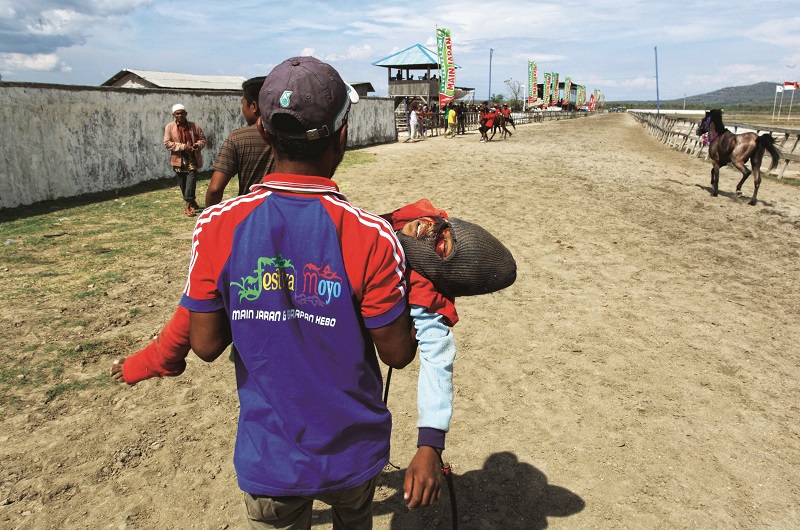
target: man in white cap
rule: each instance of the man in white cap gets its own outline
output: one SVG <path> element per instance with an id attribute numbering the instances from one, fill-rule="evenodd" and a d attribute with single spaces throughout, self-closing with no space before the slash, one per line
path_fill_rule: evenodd
<path id="1" fill-rule="evenodd" d="M 185 215 L 191 217 L 195 216 L 195 210 L 199 208 L 195 196 L 197 172 L 203 165 L 201 151 L 204 147 L 206 142 L 205 136 L 201 128 L 196 123 L 187 121 L 187 112 L 183 104 L 178 103 L 172 106 L 172 114 L 175 119 L 165 127 L 164 140 L 164 145 L 171 153 L 170 162 L 176 175 L 185 203 Z"/>
<path id="2" fill-rule="evenodd" d="M 414 359 L 416 347 L 409 315 L 403 250 L 391 226 L 381 218 L 351 205 L 331 178 L 345 153 L 350 106 L 359 98 L 332 67 L 312 57 L 296 57 L 282 62 L 266 78 L 259 95 L 259 130 L 274 151 L 275 171 L 245 195 L 206 209 L 197 221 L 188 280 L 181 304 L 189 310 L 191 347 L 200 358 L 211 363 L 233 342 L 240 409 L 234 463 L 240 488 L 244 491 L 248 517 L 253 528 L 311 528 L 313 500 L 318 499 L 333 506 L 333 529 L 372 529 L 372 503 L 377 477 L 388 461 L 392 417 L 382 400 L 382 378 L 377 359 L 394 368 L 403 368 Z"/>

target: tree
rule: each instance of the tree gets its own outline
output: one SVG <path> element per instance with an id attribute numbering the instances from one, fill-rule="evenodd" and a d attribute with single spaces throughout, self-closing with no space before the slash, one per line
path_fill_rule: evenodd
<path id="1" fill-rule="evenodd" d="M 503 94 L 493 94 L 491 97 L 491 102 L 492 104 L 497 103 L 498 105 L 502 105 L 505 99 L 505 95 Z"/>
<path id="2" fill-rule="evenodd" d="M 504 81 L 504 82 L 507 87 L 509 92 L 511 96 L 511 102 L 513 107 L 520 107 L 522 103 L 522 99 L 524 96 L 523 92 L 524 88 L 522 84 L 517 81 L 513 79 L 508 79 Z"/>

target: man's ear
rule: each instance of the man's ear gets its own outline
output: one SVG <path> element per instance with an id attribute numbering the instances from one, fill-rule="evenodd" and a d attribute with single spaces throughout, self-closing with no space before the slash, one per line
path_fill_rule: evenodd
<path id="1" fill-rule="evenodd" d="M 270 144 L 269 136 L 265 130 L 263 126 L 262 119 L 261 115 L 259 115 L 256 122 L 259 133 L 267 145 L 271 147 L 271 142 Z"/>
<path id="2" fill-rule="evenodd" d="M 343 156 L 346 149 L 347 143 L 347 138 L 348 124 L 344 124 L 341 128 L 337 139 L 334 143 L 337 149 L 337 154 Z"/>

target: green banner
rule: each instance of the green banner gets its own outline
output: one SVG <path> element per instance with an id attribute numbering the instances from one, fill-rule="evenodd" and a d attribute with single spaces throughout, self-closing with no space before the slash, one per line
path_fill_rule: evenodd
<path id="1" fill-rule="evenodd" d="M 552 74 L 550 73 L 544 73 L 544 81 L 543 92 L 544 90 L 543 98 L 545 105 L 549 105 L 551 89 L 552 89 L 552 84 L 551 80 Z"/>
<path id="2" fill-rule="evenodd" d="M 449 29 L 437 28 L 437 47 L 440 71 L 439 106 L 442 108 L 454 99 L 455 91 L 455 67 L 452 54 L 452 48 L 451 33 Z"/>
<path id="3" fill-rule="evenodd" d="M 557 105 L 560 103 L 559 98 L 559 83 L 558 81 L 559 75 L 557 72 L 553 72 L 551 77 L 552 81 L 551 98 L 551 105 Z"/>
<path id="4" fill-rule="evenodd" d="M 572 85 L 571 81 L 571 77 L 566 77 L 565 84 L 565 95 L 564 100 L 567 105 L 570 103 L 570 99 L 571 85 Z"/>
<path id="5" fill-rule="evenodd" d="M 528 81 L 529 85 L 528 96 L 528 103 L 533 103 L 537 100 L 538 96 L 538 74 L 537 70 L 538 68 L 536 62 L 528 61 Z"/>

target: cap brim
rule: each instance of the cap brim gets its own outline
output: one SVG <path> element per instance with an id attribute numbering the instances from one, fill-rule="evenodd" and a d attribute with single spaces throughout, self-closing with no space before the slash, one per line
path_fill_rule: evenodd
<path id="1" fill-rule="evenodd" d="M 351 103 L 356 104 L 354 103 L 358 103 L 360 98 L 358 94 L 354 88 L 349 83 L 345 82 L 344 83 L 347 88 L 347 92 Z"/>

